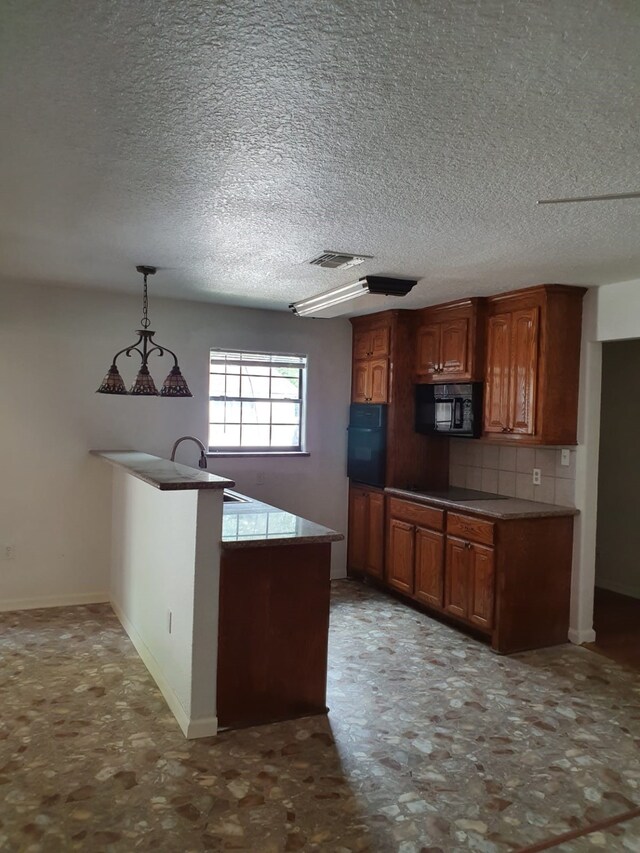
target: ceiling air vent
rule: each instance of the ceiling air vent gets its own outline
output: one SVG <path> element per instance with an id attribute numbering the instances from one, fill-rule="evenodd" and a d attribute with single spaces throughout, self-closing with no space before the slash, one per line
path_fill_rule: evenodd
<path id="1" fill-rule="evenodd" d="M 373 256 L 347 254 L 329 250 L 325 250 L 321 255 L 311 260 L 309 263 L 320 267 L 334 269 L 347 269 L 362 264 Z"/>

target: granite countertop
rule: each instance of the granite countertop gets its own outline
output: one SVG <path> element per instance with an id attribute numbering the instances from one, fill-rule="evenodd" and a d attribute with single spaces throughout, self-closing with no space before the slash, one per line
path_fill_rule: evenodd
<path id="1" fill-rule="evenodd" d="M 219 490 L 234 486 L 235 482 L 229 479 L 152 455 L 135 451 L 112 451 L 90 450 L 91 454 L 101 458 L 113 465 L 127 471 L 133 476 L 160 490 L 166 491 L 215 489 Z"/>
<path id="2" fill-rule="evenodd" d="M 231 492 L 230 496 L 241 497 L 242 501 L 225 501 L 223 509 L 222 540 L 221 544 L 223 549 L 305 544 L 339 541 L 345 539 L 343 534 L 286 511 L 237 493 Z"/>
<path id="3" fill-rule="evenodd" d="M 388 487 L 383 491 L 390 495 L 422 503 L 426 503 L 446 509 L 461 511 L 470 514 L 480 515 L 503 520 L 577 515 L 580 512 L 576 508 L 514 498 L 504 498 L 473 500 L 456 500 L 426 491 L 421 492 Z"/>

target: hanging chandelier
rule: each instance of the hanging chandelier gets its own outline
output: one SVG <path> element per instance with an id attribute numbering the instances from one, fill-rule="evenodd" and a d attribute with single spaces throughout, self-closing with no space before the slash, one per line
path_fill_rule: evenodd
<path id="1" fill-rule="evenodd" d="M 141 322 L 142 328 L 137 330 L 138 340 L 133 344 L 117 352 L 113 358 L 112 363 L 97 393 L 124 395 L 128 394 L 135 395 L 171 397 L 193 397 L 181 373 L 175 353 L 167 348 L 154 342 L 155 331 L 149 331 L 147 277 L 156 273 L 156 267 L 140 265 L 135 268 L 144 276 L 143 315 Z M 153 353 L 163 356 L 165 352 L 173 356 L 174 365 L 165 380 L 159 393 L 148 369 L 148 358 Z M 141 365 L 135 381 L 128 392 L 115 362 L 124 353 L 129 358 L 134 351 L 141 357 Z"/>

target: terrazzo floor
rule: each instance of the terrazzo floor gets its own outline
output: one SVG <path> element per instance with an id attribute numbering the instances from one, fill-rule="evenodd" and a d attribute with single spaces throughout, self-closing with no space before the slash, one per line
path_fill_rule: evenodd
<path id="1" fill-rule="evenodd" d="M 80 851 L 115 853 L 134 851 L 300 851 L 426 853 L 517 851 L 630 811 L 640 803 L 640 684 L 637 674 L 599 655 L 568 645 L 506 658 L 494 655 L 486 646 L 358 583 L 344 580 L 333 584 L 328 715 L 221 734 L 218 738 L 186 742 L 146 670 L 108 605 L 0 613 L 0 851 Z M 546 848 L 571 853 L 593 850 L 640 851 L 640 818 Z"/>

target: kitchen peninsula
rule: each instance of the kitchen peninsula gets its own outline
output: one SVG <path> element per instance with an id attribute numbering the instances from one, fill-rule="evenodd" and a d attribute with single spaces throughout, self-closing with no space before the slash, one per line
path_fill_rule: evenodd
<path id="1" fill-rule="evenodd" d="M 187 738 L 215 735 L 220 726 L 247 725 L 326 711 L 325 700 L 330 577 L 330 544 L 343 538 L 343 534 L 229 490 L 234 481 L 147 454 L 130 451 L 90 451 L 114 467 L 112 505 L 111 602 L 116 613 L 163 694 Z"/>

